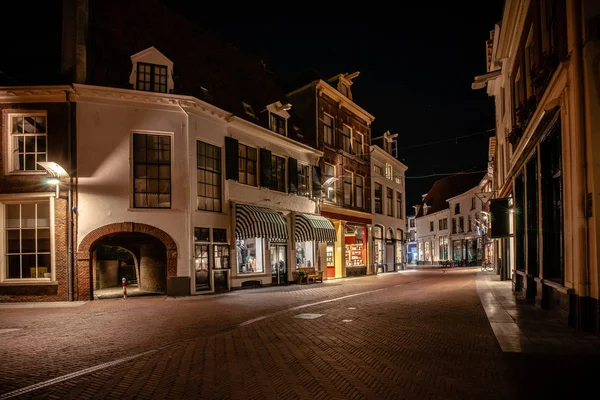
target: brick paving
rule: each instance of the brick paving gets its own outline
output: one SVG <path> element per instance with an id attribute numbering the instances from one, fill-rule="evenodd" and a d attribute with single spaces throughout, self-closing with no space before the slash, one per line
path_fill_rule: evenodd
<path id="1" fill-rule="evenodd" d="M 18 328 L 22 330 L 1 333 L 0 394 L 109 361 L 151 350 L 156 350 L 144 356 L 24 394 L 16 398 L 139 399 L 283 399 L 497 399 L 530 398 L 541 393 L 557 393 L 548 377 L 559 378 L 573 395 L 578 387 L 569 387 L 570 380 L 590 373 L 599 360 L 594 358 L 502 353 L 478 295 L 476 270 L 466 268 L 447 271 L 421 271 L 342 280 L 319 284 L 251 290 L 188 299 L 142 298 L 91 302 L 76 308 L 1 310 L 0 329 Z M 294 318 L 303 313 L 323 314 L 315 319 Z M 545 375 L 540 373 L 557 361 L 561 364 Z M 586 371 L 575 367 L 581 362 Z"/>

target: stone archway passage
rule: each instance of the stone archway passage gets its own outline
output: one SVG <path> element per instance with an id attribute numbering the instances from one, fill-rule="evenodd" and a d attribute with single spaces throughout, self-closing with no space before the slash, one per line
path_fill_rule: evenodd
<path id="1" fill-rule="evenodd" d="M 88 300 L 92 298 L 92 289 L 91 250 L 95 242 L 108 235 L 122 232 L 141 233 L 150 235 L 158 239 L 165 245 L 167 254 L 167 279 L 176 276 L 177 266 L 177 245 L 170 235 L 160 229 L 150 225 L 141 223 L 125 222 L 120 223 L 114 223 L 97 228 L 86 235 L 80 244 L 76 256 L 75 285 L 75 294 L 76 300 Z"/>

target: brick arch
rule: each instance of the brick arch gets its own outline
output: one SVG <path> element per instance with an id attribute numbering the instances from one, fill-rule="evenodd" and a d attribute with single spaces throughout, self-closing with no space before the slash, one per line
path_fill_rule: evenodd
<path id="1" fill-rule="evenodd" d="M 146 234 L 154 237 L 160 240 L 166 246 L 167 264 L 167 279 L 176 276 L 177 266 L 177 245 L 170 235 L 164 231 L 156 227 L 147 224 L 128 222 L 122 222 L 102 226 L 88 233 L 83 239 L 78 247 L 76 269 L 76 292 L 75 296 L 77 300 L 90 300 L 92 295 L 91 284 L 91 254 L 92 246 L 100 239 L 110 234 L 124 232 L 130 232 Z"/>

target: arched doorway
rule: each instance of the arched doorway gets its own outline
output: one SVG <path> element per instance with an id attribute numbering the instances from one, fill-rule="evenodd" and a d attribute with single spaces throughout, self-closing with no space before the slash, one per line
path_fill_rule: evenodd
<path id="1" fill-rule="evenodd" d="M 81 242 L 77 256 L 76 293 L 76 299 L 81 300 L 122 296 L 121 278 L 126 278 L 128 295 L 166 294 L 167 290 L 167 284 L 168 278 L 176 276 L 177 258 L 176 244 L 168 234 L 157 228 L 146 224 L 130 223 L 118 223 L 101 227 L 89 233 Z"/>

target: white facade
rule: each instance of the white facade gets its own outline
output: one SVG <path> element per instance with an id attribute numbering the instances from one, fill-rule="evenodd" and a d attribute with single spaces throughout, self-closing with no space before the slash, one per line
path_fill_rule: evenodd
<path id="1" fill-rule="evenodd" d="M 379 147 L 379 146 L 370 145 L 371 155 L 371 194 L 373 218 L 373 241 L 374 245 L 373 256 L 373 262 L 381 272 L 397 270 L 405 261 L 406 251 L 404 243 L 406 236 L 406 223 L 405 206 L 406 202 L 405 179 L 406 166 L 391 155 Z M 381 192 L 381 201 L 376 199 L 376 192 Z"/>
<path id="2" fill-rule="evenodd" d="M 428 213 L 416 219 L 416 230 L 417 260 L 426 264 L 433 264 L 448 258 L 440 257 L 440 238 L 444 237 L 448 237 L 450 227 L 439 222 L 444 220 L 448 221 L 448 208 L 434 213 Z"/>

